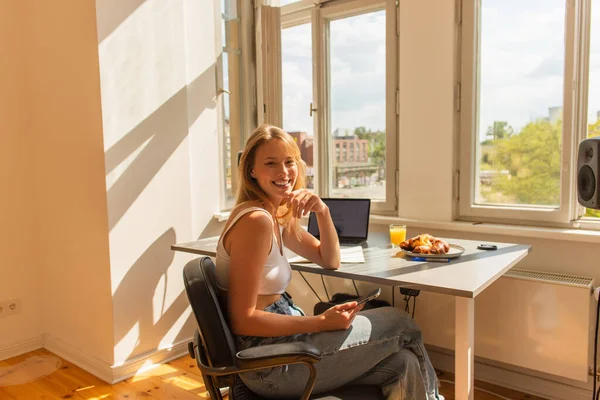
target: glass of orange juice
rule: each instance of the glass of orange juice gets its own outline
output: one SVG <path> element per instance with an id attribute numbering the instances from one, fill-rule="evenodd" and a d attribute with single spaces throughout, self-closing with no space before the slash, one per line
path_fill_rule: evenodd
<path id="1" fill-rule="evenodd" d="M 393 247 L 397 247 L 401 244 L 400 243 L 406 240 L 406 225 L 398 224 L 390 224 L 389 226 L 390 240 L 393 246 Z"/>

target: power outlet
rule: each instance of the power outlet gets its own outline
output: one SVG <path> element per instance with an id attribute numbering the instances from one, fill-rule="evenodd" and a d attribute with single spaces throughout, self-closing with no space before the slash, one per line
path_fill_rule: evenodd
<path id="1" fill-rule="evenodd" d="M 20 313 L 21 309 L 21 304 L 19 299 L 11 299 L 9 300 L 0 301 L 0 318 L 4 317 L 8 317 Z"/>

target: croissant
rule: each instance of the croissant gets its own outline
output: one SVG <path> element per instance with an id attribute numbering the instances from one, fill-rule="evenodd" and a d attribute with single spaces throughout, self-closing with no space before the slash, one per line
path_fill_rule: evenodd
<path id="1" fill-rule="evenodd" d="M 412 252 L 415 253 L 429 254 L 431 251 L 431 246 L 420 245 L 413 248 Z"/>
<path id="2" fill-rule="evenodd" d="M 400 243 L 400 247 L 405 250 L 410 251 L 414 253 L 425 254 L 446 254 L 450 248 L 448 243 L 429 234 L 421 234 Z"/>
<path id="3" fill-rule="evenodd" d="M 431 248 L 431 253 L 434 254 L 446 254 L 449 250 L 449 245 L 445 242 L 441 240 L 438 239 L 433 245 Z"/>

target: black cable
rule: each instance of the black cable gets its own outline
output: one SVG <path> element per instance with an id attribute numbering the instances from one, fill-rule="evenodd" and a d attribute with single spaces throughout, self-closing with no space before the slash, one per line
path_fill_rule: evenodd
<path id="1" fill-rule="evenodd" d="M 395 307 L 395 288 L 396 287 L 392 286 L 392 306 Z"/>
<path id="2" fill-rule="evenodd" d="M 416 306 L 416 296 L 413 296 L 413 303 L 412 318 L 414 319 L 415 312 Z"/>
<path id="3" fill-rule="evenodd" d="M 353 278 L 352 282 L 354 286 L 356 293 L 357 296 L 360 296 L 359 292 L 356 285 L 355 281 Z"/>
<path id="4" fill-rule="evenodd" d="M 321 303 L 322 301 L 322 299 L 320 297 L 307 280 L 304 276 L 301 271 L 298 271 L 301 276 L 313 292 L 317 298 L 318 298 Z"/>
<path id="5" fill-rule="evenodd" d="M 324 288 L 328 301 L 332 300 L 331 299 L 328 293 L 325 282 L 324 283 L 324 278 L 322 274 L 319 276 L 321 276 L 322 284 Z"/>
<path id="6" fill-rule="evenodd" d="M 404 296 L 405 306 L 405 312 L 409 313 L 409 306 L 410 296 L 406 295 Z"/>
<path id="7" fill-rule="evenodd" d="M 597 303 L 597 308 L 595 328 L 594 349 L 594 360 L 593 379 L 594 383 L 593 396 L 592 400 L 598 400 L 598 393 L 596 392 L 597 378 L 597 355 L 598 335 L 600 315 L 600 300 Z"/>

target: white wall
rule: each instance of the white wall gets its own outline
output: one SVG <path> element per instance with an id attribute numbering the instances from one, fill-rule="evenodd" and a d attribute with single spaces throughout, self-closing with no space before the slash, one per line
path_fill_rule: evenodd
<path id="1" fill-rule="evenodd" d="M 86 355 L 112 365 L 112 339 L 109 334 L 112 326 L 108 272 L 108 252 L 98 74 L 94 7 L 87 3 L 56 2 L 44 3 L 22 1 L 18 2 L 2 2 L 0 15 L 2 59 L 0 71 L 2 94 L 0 108 L 2 124 L 2 183 L 2 275 L 0 286 L 0 299 L 15 298 L 21 301 L 22 313 L 0 320 L 2 356 L 23 352 L 42 345 L 46 334 L 46 341 L 76 349 L 85 349 Z"/>
<path id="2" fill-rule="evenodd" d="M 110 245 L 110 269 L 112 286 L 114 322 L 115 364 L 119 365 L 160 348 L 166 348 L 191 337 L 194 325 L 182 281 L 182 267 L 191 256 L 170 251 L 170 245 L 198 237 L 218 209 L 218 182 L 214 167 L 216 163 L 217 131 L 215 104 L 215 63 L 213 1 L 149 0 L 132 7 L 131 3 L 97 1 L 104 140 Z M 114 15 L 127 16 L 120 21 L 115 21 Z"/>
<path id="3" fill-rule="evenodd" d="M 88 357 L 112 365 L 112 318 L 108 261 L 108 238 L 100 99 L 95 11 L 94 3 L 63 1 L 46 2 L 28 1 L 26 12 L 26 21 L 22 21 L 26 35 L 26 131 L 33 139 L 33 151 L 28 161 L 35 166 L 35 177 L 33 189 L 35 222 L 39 247 L 32 261 L 40 270 L 37 281 L 40 286 L 40 311 L 47 344 L 82 352 Z"/>
<path id="4" fill-rule="evenodd" d="M 45 345 L 76 362 L 81 361 L 110 379 L 111 368 L 190 338 L 194 330 L 181 276 L 182 267 L 191 256 L 172 252 L 169 245 L 200 236 L 213 222 L 212 214 L 218 210 L 218 177 L 215 173 L 218 143 L 215 87 L 214 0 L 166 1 L 141 1 L 55 2 L 44 4 L 35 1 L 3 2 L 0 7 L 0 100 L 2 191 L 10 196 L 0 196 L 2 234 L 0 300 L 18 298 L 23 306 L 20 315 L 0 320 L 0 359 Z"/>
<path id="5" fill-rule="evenodd" d="M 399 200 L 399 216 L 407 218 L 447 221 L 452 220 L 452 172 L 454 137 L 453 82 L 455 57 L 454 36 L 454 2 L 435 0 L 418 1 L 400 0 L 400 39 L 399 62 L 400 75 L 399 174 L 400 195 Z M 418 169 L 418 180 L 414 177 Z"/>
<path id="6" fill-rule="evenodd" d="M 32 339 L 38 338 L 42 332 L 39 309 L 39 271 L 35 264 L 37 249 L 36 236 L 33 228 L 34 220 L 31 211 L 34 207 L 31 185 L 34 175 L 31 133 L 25 129 L 24 87 L 23 83 L 24 69 L 23 28 L 20 20 L 26 11 L 23 2 L 0 2 L 0 89 L 0 159 L 0 257 L 0 300 L 19 299 L 21 303 L 21 312 L 14 316 L 0 319 L 0 359 L 8 347 L 23 344 Z"/>

